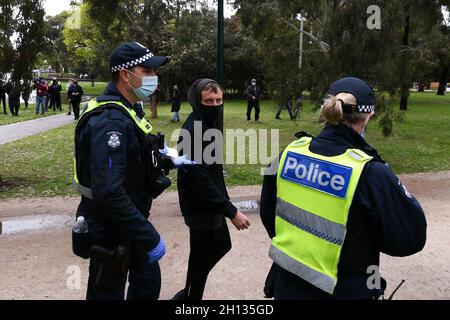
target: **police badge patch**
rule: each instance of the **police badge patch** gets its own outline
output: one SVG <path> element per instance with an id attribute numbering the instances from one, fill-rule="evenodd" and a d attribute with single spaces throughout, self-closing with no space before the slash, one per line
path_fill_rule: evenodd
<path id="1" fill-rule="evenodd" d="M 121 133 L 116 131 L 112 131 L 107 133 L 108 137 L 108 141 L 107 143 L 110 148 L 114 150 L 120 147 L 121 144 L 120 139 Z"/>

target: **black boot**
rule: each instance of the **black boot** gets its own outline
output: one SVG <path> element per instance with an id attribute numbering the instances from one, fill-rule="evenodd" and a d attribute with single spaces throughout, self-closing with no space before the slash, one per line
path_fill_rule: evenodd
<path id="1" fill-rule="evenodd" d="M 187 293 L 185 289 L 183 289 L 181 290 L 172 297 L 171 300 L 187 300 L 189 299 Z"/>

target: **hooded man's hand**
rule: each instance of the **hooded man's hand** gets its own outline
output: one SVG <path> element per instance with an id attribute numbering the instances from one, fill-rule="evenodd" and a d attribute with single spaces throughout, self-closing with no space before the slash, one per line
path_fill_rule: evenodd
<path id="1" fill-rule="evenodd" d="M 233 224 L 236 228 L 237 230 L 241 230 L 248 229 L 249 225 L 250 227 L 250 222 L 245 214 L 244 214 L 238 210 L 236 216 L 233 218 L 231 220 Z"/>

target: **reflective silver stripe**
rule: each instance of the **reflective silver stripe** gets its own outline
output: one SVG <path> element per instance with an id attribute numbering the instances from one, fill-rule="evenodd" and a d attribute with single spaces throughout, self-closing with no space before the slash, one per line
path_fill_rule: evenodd
<path id="1" fill-rule="evenodd" d="M 334 244 L 341 245 L 343 244 L 346 232 L 346 226 L 336 223 L 321 217 L 297 207 L 277 197 L 276 215 L 291 224 L 315 236 Z"/>
<path id="2" fill-rule="evenodd" d="M 92 190 L 92 189 L 85 187 L 77 183 L 75 182 L 77 181 L 73 181 L 73 187 L 76 192 L 78 192 L 85 197 L 89 199 L 93 199 Z"/>
<path id="3" fill-rule="evenodd" d="M 320 289 L 330 294 L 333 294 L 337 281 L 338 280 L 317 271 L 311 268 L 292 258 L 279 249 L 273 245 L 271 245 L 269 255 L 276 263 L 288 271 L 296 275 Z"/>

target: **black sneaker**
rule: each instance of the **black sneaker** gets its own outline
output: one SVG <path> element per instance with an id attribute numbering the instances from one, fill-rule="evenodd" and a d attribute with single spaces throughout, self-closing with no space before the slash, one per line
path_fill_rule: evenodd
<path id="1" fill-rule="evenodd" d="M 183 289 L 181 290 L 173 296 L 170 300 L 188 300 L 188 297 L 185 289 Z"/>

